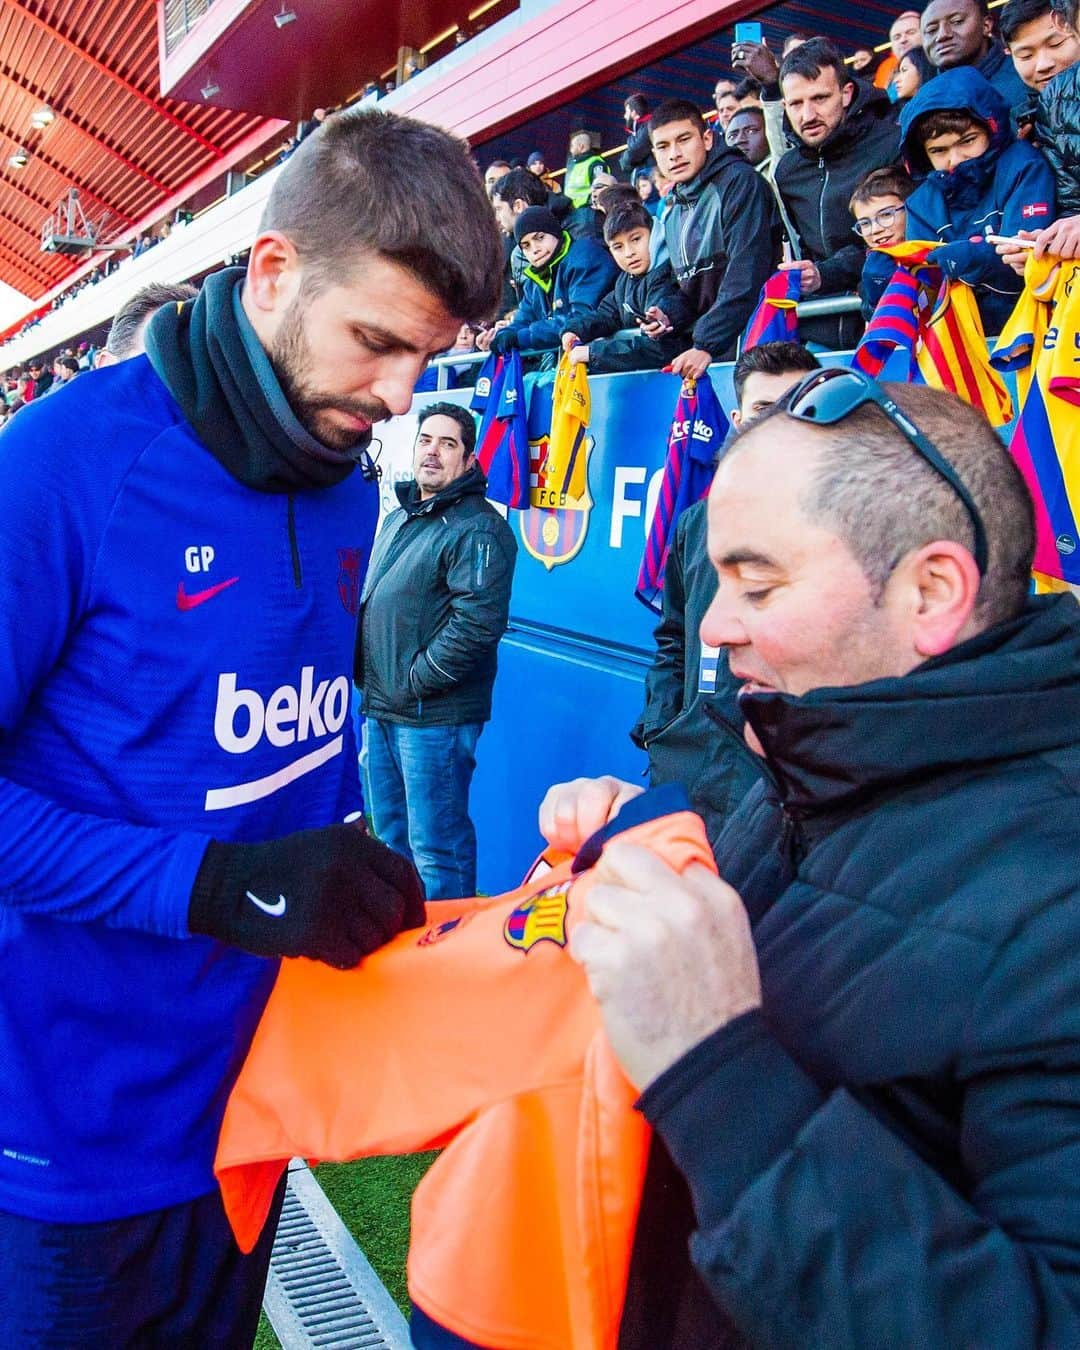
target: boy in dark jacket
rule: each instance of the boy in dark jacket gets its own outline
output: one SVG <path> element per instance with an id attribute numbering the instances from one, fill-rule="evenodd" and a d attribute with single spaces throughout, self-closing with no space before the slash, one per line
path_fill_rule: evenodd
<path id="1" fill-rule="evenodd" d="M 976 238 L 985 234 L 1012 235 L 1026 224 L 1055 219 L 1054 177 L 1042 155 L 1026 143 L 1014 140 L 1009 125 L 1009 108 L 997 91 L 970 66 L 959 66 L 942 72 L 914 97 L 901 115 L 902 148 L 913 176 L 923 179 L 907 202 L 907 238 L 942 241 L 928 257 L 951 278 L 973 286 L 986 333 L 998 334 L 1013 308 L 1023 283 L 998 255 L 994 246 Z"/>
<path id="2" fill-rule="evenodd" d="M 593 373 L 663 368 L 684 349 L 694 314 L 675 282 L 667 262 L 650 269 L 651 215 L 636 199 L 619 203 L 606 215 L 604 235 L 613 259 L 621 270 L 614 287 L 591 314 L 584 314 L 563 334 L 562 343 L 573 364 L 586 364 Z M 617 331 L 639 327 L 639 334 L 632 337 L 615 337 Z"/>
<path id="3" fill-rule="evenodd" d="M 652 146 L 660 173 L 673 185 L 657 227 L 655 245 L 664 244 L 677 284 L 698 315 L 692 334 L 692 345 L 672 362 L 673 371 L 685 377 L 698 378 L 711 363 L 732 353 L 757 302 L 760 291 L 780 257 L 780 218 L 769 186 L 739 151 L 715 140 L 694 104 L 681 100 L 668 100 L 653 113 L 651 129 Z"/>
<path id="4" fill-rule="evenodd" d="M 477 346 L 500 353 L 511 349 L 534 350 L 558 349 L 564 329 L 580 315 L 595 309 L 615 280 L 616 268 L 606 249 L 594 239 L 572 240 L 551 211 L 543 207 L 530 207 L 517 217 L 514 227 L 515 239 L 526 258 L 522 301 L 512 322 L 493 333 L 481 334 Z"/>

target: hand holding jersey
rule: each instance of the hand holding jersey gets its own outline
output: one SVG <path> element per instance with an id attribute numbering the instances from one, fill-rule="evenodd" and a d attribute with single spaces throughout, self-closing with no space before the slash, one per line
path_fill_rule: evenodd
<path id="1" fill-rule="evenodd" d="M 697 866 L 678 874 L 659 860 L 626 844 L 612 843 L 594 870 L 595 884 L 586 901 L 587 922 L 578 925 L 571 939 L 571 955 L 583 966 L 602 1013 L 611 1045 L 627 1077 L 641 1090 L 712 1032 L 761 1003 L 760 979 L 747 915 L 740 896 L 717 876 Z M 568 852 L 576 851 L 591 835 L 609 823 L 642 788 L 611 776 L 555 784 L 546 794 L 539 812 L 540 830 L 549 843 Z"/>
<path id="2" fill-rule="evenodd" d="M 269 842 L 255 844 L 210 842 L 193 886 L 188 917 L 189 929 L 257 955 L 307 957 L 343 970 L 351 968 L 399 932 L 425 923 L 424 896 L 416 871 L 409 862 L 354 824 L 335 824 L 324 828 L 300 831 Z"/>
<path id="3" fill-rule="evenodd" d="M 546 793 L 539 810 L 539 828 L 542 835 L 554 848 L 572 855 L 580 849 L 584 842 L 614 818 L 625 803 L 643 792 L 643 787 L 606 775 L 596 778 L 579 778 L 566 783 L 555 784 Z"/>

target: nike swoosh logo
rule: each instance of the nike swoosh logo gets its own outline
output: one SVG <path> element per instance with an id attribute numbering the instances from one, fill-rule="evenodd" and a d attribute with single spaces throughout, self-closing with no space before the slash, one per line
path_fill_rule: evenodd
<path id="1" fill-rule="evenodd" d="M 178 584 L 176 602 L 178 610 L 185 612 L 195 608 L 204 603 L 237 582 L 240 578 L 236 576 L 203 590 L 190 595 L 185 592 L 183 581 Z"/>
<path id="2" fill-rule="evenodd" d="M 280 917 L 285 914 L 287 905 L 286 898 L 280 893 L 277 902 L 272 904 L 265 902 L 250 891 L 246 891 L 246 897 L 261 910 L 271 917 Z"/>

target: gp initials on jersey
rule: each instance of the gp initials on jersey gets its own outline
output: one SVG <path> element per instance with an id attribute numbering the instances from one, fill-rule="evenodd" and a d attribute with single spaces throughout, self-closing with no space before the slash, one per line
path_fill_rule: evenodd
<path id="1" fill-rule="evenodd" d="M 257 691 L 238 686 L 236 671 L 219 674 L 213 733 L 219 745 L 230 754 L 243 754 L 255 748 L 264 736 L 272 746 L 283 747 L 315 737 L 333 735 L 340 731 L 348 715 L 350 696 L 349 681 L 345 675 L 316 683 L 314 667 L 306 666 L 301 669 L 299 689 L 289 685 L 280 686 L 264 700 Z"/>
<path id="2" fill-rule="evenodd" d="M 215 551 L 213 546 L 188 546 L 184 552 L 184 561 L 186 569 L 189 573 L 195 574 L 209 571 L 215 557 Z"/>

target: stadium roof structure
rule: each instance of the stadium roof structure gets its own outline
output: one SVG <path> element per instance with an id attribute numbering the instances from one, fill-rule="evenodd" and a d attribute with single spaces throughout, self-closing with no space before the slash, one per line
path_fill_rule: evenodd
<path id="1" fill-rule="evenodd" d="M 161 97 L 159 90 L 158 21 L 154 0 L 0 0 L 0 279 L 37 301 L 85 265 L 85 259 L 41 251 L 42 225 L 73 186 L 89 219 L 103 224 L 103 235 L 121 242 L 160 218 L 284 126 L 280 120 Z"/>

